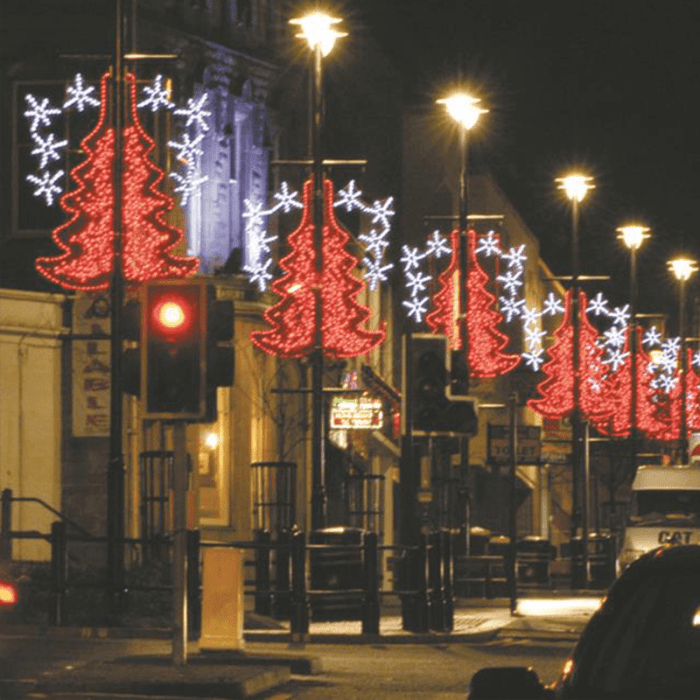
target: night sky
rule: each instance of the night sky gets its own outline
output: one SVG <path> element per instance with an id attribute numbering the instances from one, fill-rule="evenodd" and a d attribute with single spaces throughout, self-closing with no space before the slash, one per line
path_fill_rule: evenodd
<path id="1" fill-rule="evenodd" d="M 553 180 L 578 167 L 595 178 L 596 187 L 581 207 L 581 274 L 613 275 L 613 283 L 593 282 L 593 288 L 626 302 L 630 257 L 616 237 L 615 228 L 632 220 L 651 226 L 653 236 L 639 254 L 640 312 L 669 312 L 673 318 L 677 307 L 677 284 L 666 270 L 666 260 L 682 252 L 700 259 L 700 225 L 697 202 L 700 191 L 700 41 L 700 3 L 692 0 L 555 2 L 548 0 L 486 0 L 433 2 L 409 0 L 357 0 L 338 9 L 351 36 L 358 31 L 364 40 L 376 41 L 401 72 L 407 103 L 430 105 L 460 79 L 490 110 L 473 134 L 472 142 L 479 159 L 502 176 L 502 184 L 542 243 L 542 255 L 557 275 L 570 273 L 570 209 Z"/>

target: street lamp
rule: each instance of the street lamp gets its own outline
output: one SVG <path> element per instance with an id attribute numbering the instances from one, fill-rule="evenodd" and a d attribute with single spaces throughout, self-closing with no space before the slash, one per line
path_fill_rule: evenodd
<path id="1" fill-rule="evenodd" d="M 296 36 L 306 40 L 314 55 L 312 94 L 312 107 L 313 111 L 311 148 L 312 152 L 314 188 L 313 205 L 314 239 L 316 277 L 315 290 L 316 295 L 315 342 L 311 358 L 312 374 L 312 483 L 311 516 L 312 530 L 324 528 L 326 517 L 325 461 L 325 443 L 323 390 L 322 305 L 320 285 L 323 268 L 323 200 L 322 109 L 322 58 L 331 52 L 337 38 L 348 35 L 333 28 L 341 21 L 322 12 L 316 11 L 299 18 L 290 20 L 290 24 L 299 26 L 302 32 Z"/>
<path id="2" fill-rule="evenodd" d="M 637 252 L 643 243 L 645 239 L 649 237 L 649 228 L 636 224 L 628 224 L 617 229 L 618 236 L 630 251 L 630 329 L 629 338 L 631 373 L 630 438 L 630 454 L 632 475 L 636 474 L 637 448 L 637 351 L 636 316 L 637 286 Z"/>
<path id="3" fill-rule="evenodd" d="M 579 523 L 581 519 L 582 533 L 583 563 L 588 582 L 587 550 L 588 546 L 588 464 L 586 453 L 581 444 L 582 435 L 580 409 L 580 349 L 579 286 L 579 206 L 589 190 L 595 187 L 590 177 L 579 173 L 572 173 L 561 178 L 557 178 L 558 187 L 564 191 L 572 206 L 572 287 L 571 310 L 573 333 L 573 407 L 571 419 L 572 427 L 572 503 L 571 541 L 577 536 Z M 581 472 L 584 472 L 583 508 L 579 508 L 579 483 Z"/>
<path id="4" fill-rule="evenodd" d="M 695 260 L 679 257 L 668 262 L 668 266 L 674 276 L 680 283 L 679 308 L 680 361 L 680 367 L 682 387 L 681 396 L 680 457 L 680 461 L 683 465 L 688 462 L 687 408 L 687 370 L 685 318 L 685 291 L 686 283 L 694 273 L 698 271 L 698 266 Z"/>
<path id="5" fill-rule="evenodd" d="M 469 342 L 466 318 L 468 299 L 468 235 L 467 231 L 468 221 L 468 193 L 469 183 L 468 160 L 468 136 L 470 129 L 474 127 L 480 116 L 489 111 L 479 106 L 480 100 L 464 92 L 456 92 L 445 98 L 437 100 L 437 104 L 444 104 L 448 114 L 456 121 L 460 128 L 460 168 L 459 191 L 459 216 L 458 220 L 459 236 L 459 257 L 460 272 L 459 295 L 461 352 L 464 362 L 452 362 L 453 367 L 464 367 L 464 376 L 460 378 L 460 393 L 469 394 Z M 464 436 L 461 440 L 461 471 L 464 479 L 466 494 L 465 538 L 466 554 L 470 554 L 470 532 L 471 510 L 469 455 L 469 439 Z"/>

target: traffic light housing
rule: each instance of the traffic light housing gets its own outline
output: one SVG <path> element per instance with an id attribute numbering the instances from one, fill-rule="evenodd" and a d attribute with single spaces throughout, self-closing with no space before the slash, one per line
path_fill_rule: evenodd
<path id="1" fill-rule="evenodd" d="M 206 421 L 213 422 L 216 418 L 216 389 L 220 386 L 232 386 L 234 382 L 234 374 L 235 360 L 234 349 L 231 345 L 234 335 L 234 313 L 233 302 L 229 300 L 219 300 L 215 298 L 215 288 L 211 285 L 208 289 L 207 314 L 206 354 Z"/>
<path id="2" fill-rule="evenodd" d="M 139 300 L 133 299 L 127 302 L 123 308 L 122 320 L 123 326 L 122 336 L 125 341 L 132 341 L 132 347 L 125 348 L 122 355 L 122 387 L 124 392 L 139 397 L 141 393 L 141 349 L 133 346 L 141 341 L 141 304 Z"/>
<path id="3" fill-rule="evenodd" d="M 141 344 L 141 396 L 144 402 L 144 417 L 152 419 L 175 419 L 197 421 L 204 420 L 206 416 L 206 362 L 207 288 L 204 279 L 155 281 L 143 286 Z"/>
<path id="4" fill-rule="evenodd" d="M 405 432 L 411 431 L 414 436 L 431 436 L 472 437 L 477 434 L 478 427 L 477 401 L 471 396 L 450 396 L 451 381 L 450 367 L 447 361 L 446 337 L 432 334 L 413 334 L 404 343 L 404 378 L 403 385 Z"/>

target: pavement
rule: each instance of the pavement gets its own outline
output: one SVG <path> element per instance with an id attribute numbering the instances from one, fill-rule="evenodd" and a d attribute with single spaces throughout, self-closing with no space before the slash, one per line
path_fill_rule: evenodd
<path id="1" fill-rule="evenodd" d="M 363 635 L 360 621 L 310 622 L 308 635 L 302 639 L 291 639 L 288 622 L 247 614 L 242 648 L 212 651 L 200 649 L 198 643 L 191 643 L 186 664 L 174 665 L 171 653 L 123 657 L 79 664 L 28 682 L 0 681 L 0 696 L 4 699 L 49 695 L 53 698 L 73 698 L 77 695 L 114 699 L 138 696 L 181 699 L 197 697 L 232 698 L 249 698 L 279 686 L 295 675 L 314 675 L 323 672 L 322 658 L 314 646 L 323 644 L 460 643 L 478 644 L 499 639 L 502 643 L 545 640 L 573 644 L 600 602 L 602 594 L 553 593 L 519 599 L 515 614 L 511 616 L 508 599 L 456 601 L 453 630 L 449 633 L 433 631 L 419 634 L 403 631 L 399 608 L 390 606 L 383 607 L 378 636 Z M 112 637 L 131 638 L 170 639 L 170 630 L 86 628 L 37 628 L 3 628 L 3 635 L 36 633 L 61 639 L 70 636 L 99 639 Z M 287 645 L 287 651 L 280 651 L 280 642 Z"/>

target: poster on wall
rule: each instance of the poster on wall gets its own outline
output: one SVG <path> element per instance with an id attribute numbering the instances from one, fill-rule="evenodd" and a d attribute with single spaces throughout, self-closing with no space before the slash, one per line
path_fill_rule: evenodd
<path id="1" fill-rule="evenodd" d="M 109 436 L 110 418 L 110 341 L 104 337 L 110 334 L 109 298 L 105 292 L 95 294 L 78 294 L 73 300 L 72 329 L 73 335 L 82 336 L 72 340 L 71 362 L 72 366 L 72 431 L 74 437 L 105 437 Z"/>

